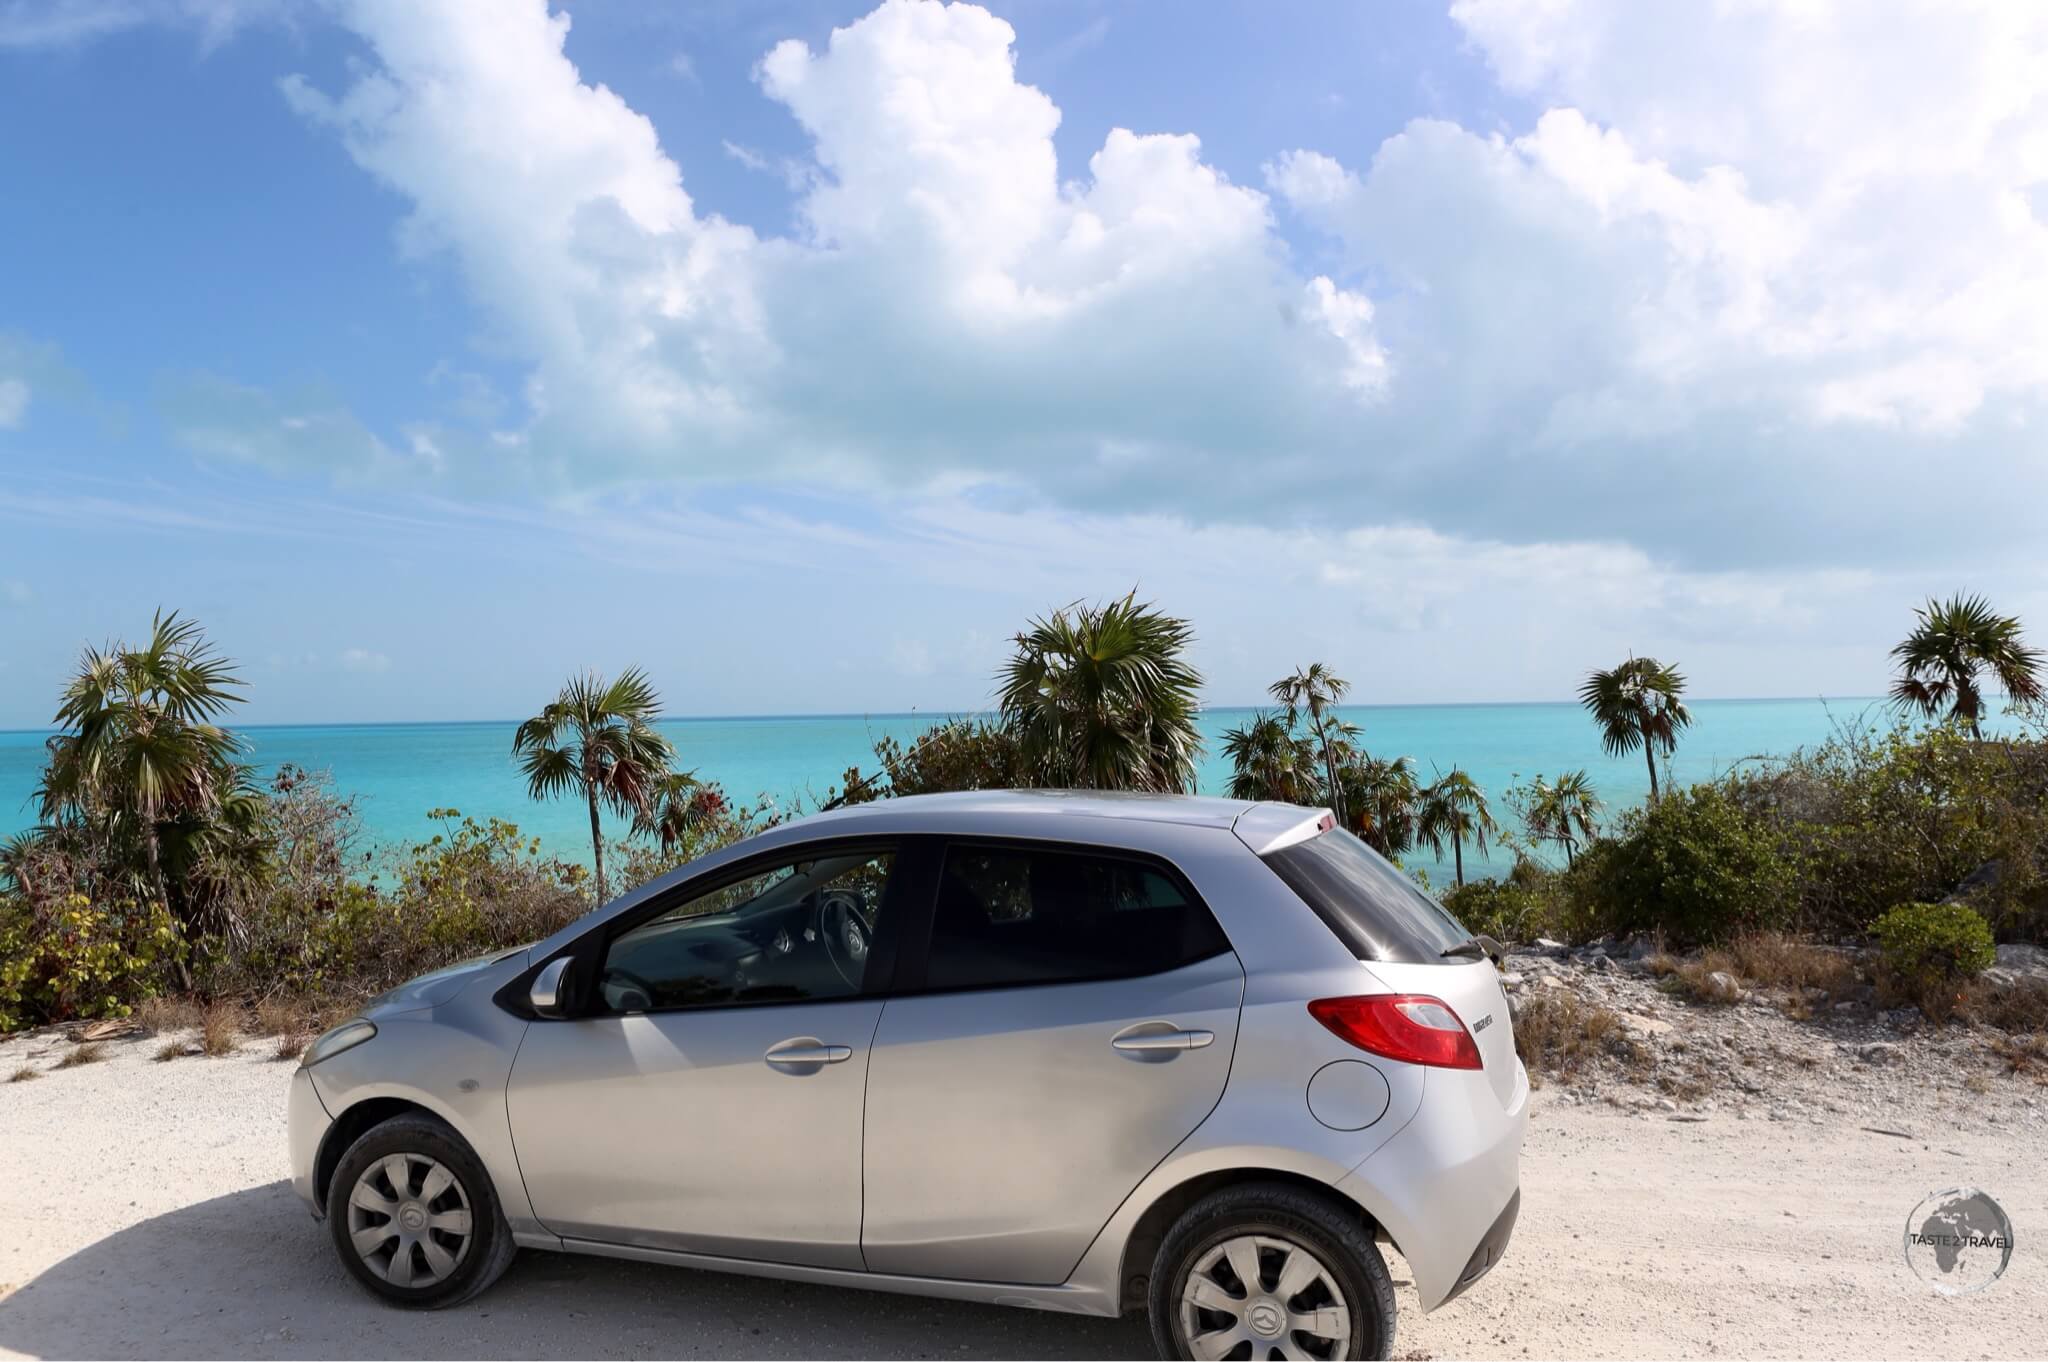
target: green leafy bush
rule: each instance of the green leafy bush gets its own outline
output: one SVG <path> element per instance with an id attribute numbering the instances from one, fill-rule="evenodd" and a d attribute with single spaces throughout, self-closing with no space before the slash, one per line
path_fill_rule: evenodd
<path id="1" fill-rule="evenodd" d="M 1666 794 L 1656 805 L 1626 814 L 1616 835 L 1588 847 L 1573 878 L 1588 922 L 1602 930 L 1624 933 L 1659 933 L 1672 945 L 1688 946 L 1725 942 L 1744 932 L 1777 928 L 1791 909 L 1794 874 L 1770 828 L 1720 786 L 1702 785 Z"/>
<path id="2" fill-rule="evenodd" d="M 1853 934 L 1895 904 L 1937 900 L 1977 876 L 1986 881 L 1972 899 L 2005 935 L 2038 940 L 2048 925 L 2048 747 L 2032 740 L 1975 741 L 1947 727 L 1917 728 L 1900 725 L 1875 735 L 1849 726 L 1827 743 L 1744 773 L 1730 783 L 1731 794 L 1755 817 L 1771 828 L 1798 868 L 1793 894 L 1798 927 L 1834 936 Z"/>
<path id="3" fill-rule="evenodd" d="M 1962 984 L 1990 966 L 1996 958 L 1992 932 L 1983 917 L 1967 905 L 1952 903 L 1907 903 L 1889 910 L 1873 923 L 1870 931 L 1879 943 L 1881 964 L 1889 992 L 1918 1004 L 1930 1016 L 1939 1019 L 1952 1010 Z"/>
<path id="4" fill-rule="evenodd" d="M 493 818 L 481 824 L 452 810 L 435 810 L 446 831 L 409 849 L 364 881 L 348 877 L 337 861 L 314 873 L 276 880 L 241 912 L 244 929 L 239 941 L 209 941 L 200 981 L 202 991 L 218 995 L 264 996 L 279 992 L 317 997 L 349 997 L 374 993 L 434 968 L 544 938 L 591 909 L 588 869 L 540 855 L 538 840 L 522 836 L 516 826 Z"/>
<path id="5" fill-rule="evenodd" d="M 160 989 L 167 972 L 182 956 L 183 943 L 176 924 L 162 903 L 127 900 L 99 904 L 82 894 L 65 894 L 41 902 L 17 892 L 0 898 L 0 1032 L 50 1022 L 126 1015 L 135 1004 Z"/>
<path id="6" fill-rule="evenodd" d="M 1505 878 L 1473 880 L 1442 893 L 1443 905 L 1470 931 L 1495 937 L 1504 943 L 1526 943 L 1540 936 L 1571 940 L 1587 935 L 1574 901 L 1578 873 L 1553 869 L 1522 856 Z"/>

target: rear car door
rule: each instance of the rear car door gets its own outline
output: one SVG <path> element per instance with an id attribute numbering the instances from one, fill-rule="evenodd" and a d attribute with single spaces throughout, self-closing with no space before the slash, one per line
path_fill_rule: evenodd
<path id="1" fill-rule="evenodd" d="M 860 1269 L 861 1125 L 868 1050 L 882 1008 L 879 993 L 893 936 L 898 854 L 894 844 L 861 842 L 790 849 L 703 886 L 690 885 L 589 945 L 596 994 L 582 1016 L 535 1020 L 522 1043 L 508 1085 L 508 1110 L 519 1162 L 537 1219 L 564 1238 L 844 1269 Z"/>
<path id="2" fill-rule="evenodd" d="M 1245 976 L 1226 938 L 1187 880 L 1163 862 L 1121 851 L 1049 843 L 954 841 L 945 846 L 928 932 L 907 928 L 896 994 L 886 1003 L 870 1059 L 864 1149 L 865 1206 L 861 1248 L 872 1272 L 1047 1285 L 1065 1280 L 1099 1230 L 1143 1177 L 1204 1120 L 1222 1096 L 1236 1034 Z"/>

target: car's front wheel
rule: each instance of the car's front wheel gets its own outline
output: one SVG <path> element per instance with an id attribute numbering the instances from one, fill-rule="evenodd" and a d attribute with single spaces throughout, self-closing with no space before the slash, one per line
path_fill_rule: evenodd
<path id="1" fill-rule="evenodd" d="M 327 1193 L 328 1223 L 339 1254 L 352 1275 L 370 1292 L 394 1304 L 433 1309 L 458 1303 L 482 1291 L 501 1275 L 517 1251 L 482 1163 L 450 1127 L 428 1116 L 408 1114 L 383 1121 L 360 1136 L 341 1158 Z"/>
<path id="2" fill-rule="evenodd" d="M 1391 1277 L 1364 1221 L 1330 1199 L 1290 1185 L 1269 1183 L 1223 1188 L 1188 1207 L 1163 1239 L 1150 1280 L 1149 1313 L 1154 1342 L 1162 1357 L 1204 1359 L 1382 1359 L 1390 1355 L 1394 1337 L 1395 1309 Z"/>

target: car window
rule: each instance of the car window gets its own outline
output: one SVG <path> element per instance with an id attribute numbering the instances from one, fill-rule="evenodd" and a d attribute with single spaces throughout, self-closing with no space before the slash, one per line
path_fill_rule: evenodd
<path id="1" fill-rule="evenodd" d="M 1334 829 L 1267 854 L 1263 860 L 1361 960 L 1430 964 L 1444 961 L 1443 951 L 1466 940 L 1469 934 L 1453 915 L 1348 830 Z"/>
<path id="2" fill-rule="evenodd" d="M 933 989 L 1009 986 L 1131 976 L 1167 971 L 1228 949 L 1228 942 L 1207 909 L 1165 871 L 1135 859 L 1067 851 L 954 846 L 946 852 L 934 913 L 925 984 Z"/>
<path id="3" fill-rule="evenodd" d="M 621 1012 L 847 997 L 861 993 L 894 855 L 871 848 L 784 863 L 680 902 L 610 941 L 599 974 L 599 990 L 607 1010 Z"/>

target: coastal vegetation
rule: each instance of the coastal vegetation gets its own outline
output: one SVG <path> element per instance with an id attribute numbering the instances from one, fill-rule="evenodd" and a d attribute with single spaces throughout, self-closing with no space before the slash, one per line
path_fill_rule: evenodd
<path id="1" fill-rule="evenodd" d="M 2024 643 L 2019 619 L 1997 614 L 1982 597 L 1957 595 L 1946 602 L 1931 601 L 1915 612 L 1919 623 L 1892 652 L 1901 669 L 1892 691 L 1895 702 L 1932 717 L 1942 717 L 1979 738 L 1986 701 L 1983 681 L 1987 675 L 2012 704 L 2036 704 L 2045 696 L 2039 674 L 2043 655 Z"/>
<path id="2" fill-rule="evenodd" d="M 530 797 L 538 801 L 562 795 L 579 795 L 587 805 L 594 869 L 595 899 L 601 903 L 608 898 L 600 808 L 628 816 L 638 828 L 666 828 L 673 818 L 678 834 L 685 814 L 669 811 L 673 804 L 685 810 L 696 783 L 690 775 L 673 771 L 674 746 L 653 727 L 661 712 L 660 697 L 644 672 L 632 667 L 611 681 L 591 672 L 571 678 L 552 702 L 517 728 L 511 748 L 527 778 Z"/>
<path id="3" fill-rule="evenodd" d="M 1656 758 L 1660 751 L 1668 758 L 1675 750 L 1679 731 L 1691 724 L 1691 715 L 1682 699 L 1686 679 L 1674 668 L 1652 658 L 1632 656 L 1614 668 L 1590 672 L 1580 691 L 1581 702 L 1600 727 L 1603 746 L 1610 755 L 1621 756 L 1641 749 L 1647 765 L 1650 803 L 1657 803 L 1659 793 Z"/>
<path id="4" fill-rule="evenodd" d="M 1416 838 L 1440 857 L 1447 842 L 1454 856 L 1456 886 L 1464 886 L 1463 848 L 1468 839 L 1483 856 L 1489 834 L 1499 834 L 1485 793 L 1467 772 L 1456 768 L 1440 776 L 1421 792 L 1416 819 Z"/>
<path id="5" fill-rule="evenodd" d="M 1135 593 L 1100 605 L 1077 602 L 1034 621 L 1014 639 L 1014 653 L 1000 675 L 997 695 L 1002 727 L 1015 739 L 1022 772 L 1037 787 L 1193 793 L 1201 740 L 1196 724 L 1202 677 L 1184 657 L 1193 635 L 1189 624 L 1136 600 Z"/>
<path id="6" fill-rule="evenodd" d="M 1461 767 L 1419 778 L 1414 755 L 1370 751 L 1371 735 L 1342 712 L 1351 686 L 1323 662 L 1300 666 L 1269 688 L 1274 705 L 1223 736 L 1232 796 L 1321 806 L 1397 864 L 1422 849 L 1451 859 L 1452 883 L 1433 889 L 1467 927 L 1513 942 L 1638 938 L 1699 955 L 1668 967 L 1675 987 L 1726 992 L 1737 971 L 1776 971 L 1811 992 L 1839 943 L 1864 943 L 1888 1000 L 2029 1032 L 2048 1022 L 2048 1001 L 1978 980 L 1996 943 L 2048 941 L 2048 760 L 2037 655 L 2014 621 L 1969 598 L 1926 608 L 1896 656 L 1900 713 L 1888 727 L 1844 726 L 1827 741 L 1610 810 L 1583 769 L 1530 777 L 1493 796 Z M 433 810 L 439 831 L 409 847 L 364 846 L 353 801 L 323 776 L 286 766 L 260 784 L 226 718 L 245 693 L 237 672 L 190 619 L 160 613 L 141 642 L 87 650 L 59 699 L 34 829 L 0 848 L 0 1030 L 62 1019 L 121 1016 L 155 994 L 286 1020 L 341 1006 L 438 966 L 545 937 L 602 899 L 803 810 L 742 806 L 686 768 L 657 728 L 661 699 L 646 673 L 578 676 L 516 732 L 511 752 L 534 798 L 576 797 L 591 814 L 591 863 L 561 860 L 509 822 Z M 875 744 L 873 767 L 848 770 L 820 807 L 955 790 L 1061 787 L 1189 791 L 1201 748 L 1191 625 L 1132 595 L 1069 605 L 1027 623 L 996 678 L 997 709 Z M 1612 752 L 1668 756 L 1690 719 L 1676 667 L 1634 656 L 1581 688 L 1595 740 Z M 1497 878 L 1467 878 L 1466 853 L 1508 858 Z M 2012 718 L 1995 736 L 1987 722 L 2000 694 Z M 625 818 L 625 836 L 605 837 L 605 809 Z"/>

